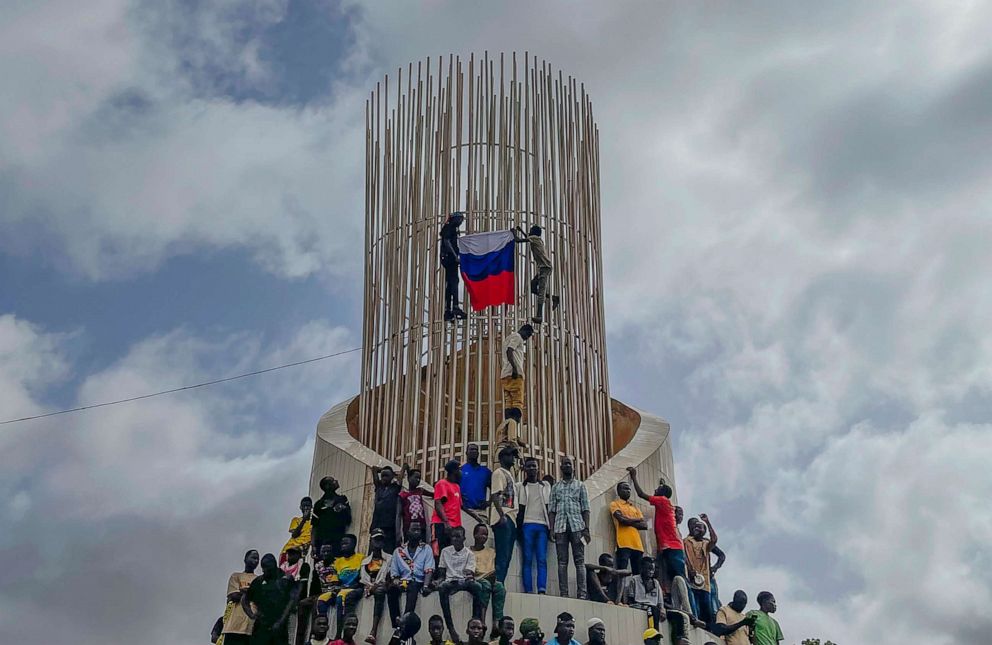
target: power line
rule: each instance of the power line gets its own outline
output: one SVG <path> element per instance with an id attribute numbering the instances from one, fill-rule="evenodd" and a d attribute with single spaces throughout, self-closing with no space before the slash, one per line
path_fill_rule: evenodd
<path id="1" fill-rule="evenodd" d="M 141 400 L 182 391 L 195 389 L 244 378 L 315 362 L 359 351 L 361 347 L 351 349 L 317 357 L 223 378 L 180 387 L 137 396 L 89 405 L 10 420 L 0 421 L 0 425 L 4 425 L 103 407 Z"/>

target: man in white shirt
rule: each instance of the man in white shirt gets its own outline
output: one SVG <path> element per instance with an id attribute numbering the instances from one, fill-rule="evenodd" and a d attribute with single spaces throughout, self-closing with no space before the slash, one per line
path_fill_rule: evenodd
<path id="1" fill-rule="evenodd" d="M 653 559 L 645 557 L 641 559 L 640 574 L 635 576 L 630 576 L 625 582 L 622 598 L 624 604 L 637 608 L 648 610 L 652 613 L 655 626 L 659 626 L 666 618 L 662 603 L 663 599 L 660 583 L 655 579 L 655 567 Z"/>
<path id="2" fill-rule="evenodd" d="M 475 579 L 476 561 L 474 552 L 465 546 L 465 528 L 460 526 L 450 529 L 451 544 L 441 550 L 438 569 L 443 571 L 444 581 L 438 586 L 440 603 L 444 619 L 452 641 L 461 642 L 460 636 L 456 633 L 453 623 L 449 598 L 454 594 L 463 591 L 469 592 L 473 600 L 473 617 L 482 619 L 481 587 Z"/>
<path id="3" fill-rule="evenodd" d="M 533 327 L 529 324 L 525 324 L 516 332 L 511 333 L 503 340 L 502 353 L 501 385 L 504 401 L 504 420 L 496 430 L 497 446 L 508 441 L 521 446 L 526 445 L 519 436 L 519 425 L 522 420 L 522 413 L 524 406 L 524 391 L 523 362 L 526 341 L 533 335 Z"/>
<path id="4" fill-rule="evenodd" d="M 551 487 L 549 483 L 540 479 L 538 460 L 533 457 L 526 457 L 523 464 L 525 480 L 517 485 L 518 516 L 520 520 L 519 536 L 522 547 L 522 566 L 523 586 L 525 593 L 534 593 L 534 582 L 532 568 L 536 559 L 537 579 L 537 593 L 542 594 L 546 592 L 547 582 L 547 548 L 549 540 L 549 526 L 548 503 L 550 499 Z"/>

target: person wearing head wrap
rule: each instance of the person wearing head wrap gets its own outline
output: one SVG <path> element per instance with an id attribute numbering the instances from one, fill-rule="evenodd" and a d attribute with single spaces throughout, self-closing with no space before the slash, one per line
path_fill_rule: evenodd
<path id="1" fill-rule="evenodd" d="M 541 645 L 544 641 L 544 634 L 540 628 L 539 621 L 535 618 L 526 618 L 520 623 L 519 630 L 522 637 L 514 641 L 514 645 Z"/>

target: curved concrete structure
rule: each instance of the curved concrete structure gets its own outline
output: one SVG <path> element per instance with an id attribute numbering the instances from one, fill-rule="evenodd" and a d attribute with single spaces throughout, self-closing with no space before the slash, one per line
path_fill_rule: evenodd
<path id="1" fill-rule="evenodd" d="M 675 482 L 669 423 L 645 411 L 637 411 L 640 416 L 640 424 L 627 444 L 585 481 L 589 493 L 592 541 L 586 550 L 587 561 L 594 561 L 600 553 L 615 551 L 614 531 L 608 507 L 615 498 L 615 485 L 627 476 L 626 467 L 635 466 L 643 483 L 653 482 L 663 475 L 670 482 Z M 373 490 L 370 467 L 390 465 L 399 470 L 399 464 L 391 463 L 364 445 L 348 431 L 348 412 L 352 399 L 338 404 L 322 416 L 318 425 L 310 487 L 315 500 L 321 493 L 317 485 L 321 477 L 331 474 L 341 483 L 341 493 L 349 497 L 353 511 L 352 532 L 359 536 L 359 549 L 365 551 L 368 545 L 368 527 L 371 521 Z M 519 621 L 526 617 L 540 618 L 542 626 L 553 625 L 557 614 L 567 610 L 576 617 L 576 640 L 585 641 L 584 622 L 594 616 L 603 619 L 608 626 L 609 642 L 617 644 L 641 643 L 641 635 L 647 626 L 646 614 L 638 610 L 558 597 L 557 570 L 554 549 L 548 549 L 548 595 L 522 594 L 519 553 L 516 548 L 506 582 L 507 590 L 506 613 Z M 456 626 L 466 624 L 472 609 L 467 594 L 459 594 L 453 598 L 453 609 Z M 434 613 L 440 613 L 436 593 L 420 601 L 418 612 L 424 620 Z M 690 640 L 693 645 L 701 645 L 716 638 L 702 629 L 693 629 Z M 370 626 L 371 602 L 363 602 L 360 609 L 361 629 L 366 631 Z M 643 534 L 647 551 L 655 551 L 652 531 Z M 648 518 L 653 509 L 639 500 L 635 500 Z M 475 522 L 463 513 L 463 523 L 469 531 Z M 571 586 L 574 590 L 573 569 L 570 568 Z M 661 629 L 668 639 L 667 624 Z"/>

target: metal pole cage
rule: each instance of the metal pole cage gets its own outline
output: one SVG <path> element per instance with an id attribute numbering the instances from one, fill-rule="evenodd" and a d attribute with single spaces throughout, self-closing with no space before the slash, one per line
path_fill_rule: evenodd
<path id="1" fill-rule="evenodd" d="M 462 58 L 453 55 L 414 63 L 378 84 L 366 103 L 366 207 L 363 354 L 358 434 L 363 443 L 392 461 L 423 467 L 426 476 L 437 476 L 447 458 L 463 455 L 466 443 L 477 442 L 490 464 L 489 443 L 504 411 L 499 379 L 502 337 L 531 319 L 536 304 L 528 285 L 535 272 L 526 245 L 518 245 L 515 261 L 516 305 L 491 308 L 450 324 L 443 321 L 443 271 L 439 263 L 440 228 L 451 211 L 465 211 L 468 233 L 540 225 L 555 267 L 548 290 L 562 298 L 558 310 L 546 306 L 544 321 L 528 344 L 524 370 L 526 391 L 522 436 L 546 472 L 555 472 L 559 455 L 573 455 L 579 475 L 586 478 L 612 455 L 612 434 L 602 284 L 598 131 L 584 86 L 525 53 L 520 67 L 516 54 L 493 56 Z"/>

